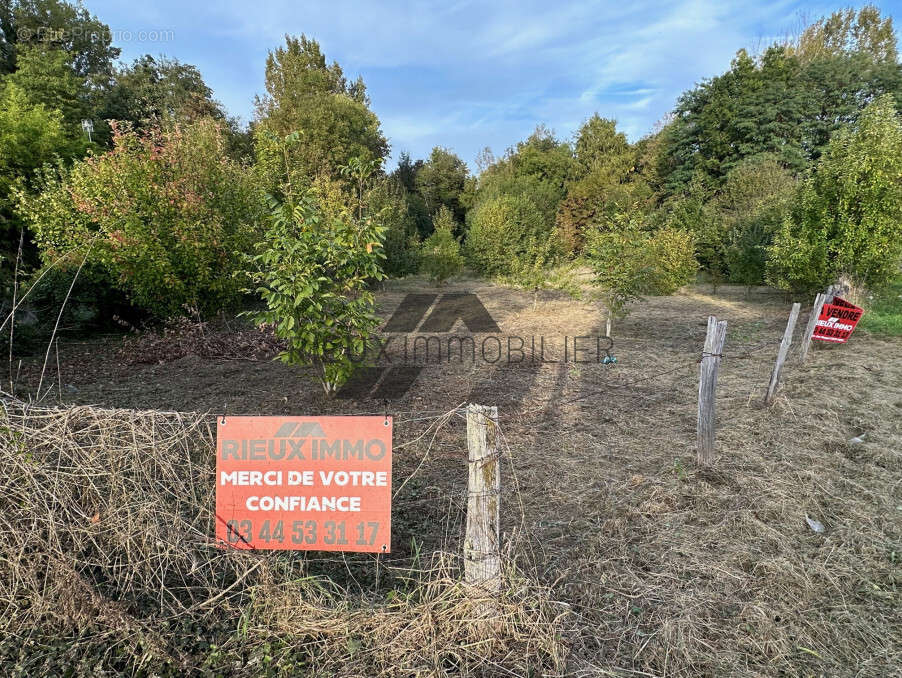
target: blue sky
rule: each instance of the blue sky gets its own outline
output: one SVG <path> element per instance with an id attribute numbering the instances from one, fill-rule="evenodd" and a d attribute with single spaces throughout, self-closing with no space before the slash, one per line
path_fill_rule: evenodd
<path id="1" fill-rule="evenodd" d="M 723 72 L 740 46 L 756 50 L 798 26 L 804 18 L 812 20 L 845 4 L 781 0 L 760 2 L 684 0 L 668 2 L 454 2 L 292 2 L 288 0 L 195 3 L 171 0 L 127 4 L 112 0 L 84 0 L 87 8 L 110 26 L 127 62 L 145 53 L 162 54 L 196 65 L 230 114 L 252 119 L 254 95 L 263 91 L 263 70 L 267 51 L 279 45 L 286 32 L 317 38 L 329 60 L 337 60 L 351 79 L 361 74 L 396 159 L 401 150 L 423 158 L 434 145 L 449 147 L 473 167 L 477 152 L 487 145 L 498 155 L 543 123 L 567 138 L 592 113 L 614 118 L 633 141 L 648 133 L 672 108 L 678 94 L 700 80 Z M 900 20 L 900 1 L 879 4 L 884 14 Z"/>

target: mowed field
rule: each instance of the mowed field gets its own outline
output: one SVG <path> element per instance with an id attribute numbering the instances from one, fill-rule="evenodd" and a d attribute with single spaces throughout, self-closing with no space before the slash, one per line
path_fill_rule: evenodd
<path id="1" fill-rule="evenodd" d="M 395 415 L 394 514 L 392 556 L 398 563 L 434 550 L 459 551 L 466 492 L 465 422 L 458 416 L 439 417 L 468 401 L 498 406 L 504 445 L 502 530 L 508 559 L 525 575 L 547 586 L 563 623 L 560 638 L 566 675 L 719 675 L 888 676 L 902 673 L 902 342 L 856 332 L 847 346 L 814 347 L 803 367 L 796 353 L 809 308 L 803 306 L 779 396 L 770 408 L 762 400 L 791 304 L 783 295 L 757 288 L 747 299 L 744 288 L 695 286 L 671 297 L 649 298 L 613 327 L 615 364 L 563 362 L 563 337 L 604 335 L 604 317 L 598 302 L 542 291 L 535 307 L 532 295 L 472 279 L 435 288 L 413 278 L 389 283 L 378 295 L 379 314 L 387 319 L 408 293 L 474 293 L 506 336 L 545 338 L 545 362 L 424 364 L 410 388 L 387 402 L 370 398 L 327 400 L 306 371 L 272 361 L 268 347 L 255 345 L 236 321 L 208 323 L 202 338 L 153 342 L 140 338 L 61 341 L 44 370 L 44 387 L 53 386 L 43 402 L 150 410 L 258 415 L 388 413 Z M 717 456 L 713 467 L 699 468 L 694 457 L 698 367 L 709 314 L 729 322 L 717 398 Z M 41 377 L 42 356 L 24 361 L 18 371 L 19 396 L 25 397 Z M 369 563 L 361 561 L 348 570 L 350 580 L 364 580 Z M 454 674 L 456 670 L 426 664 L 418 675 Z M 484 675 L 510 675 L 494 664 Z M 823 532 L 814 532 L 805 517 L 823 524 Z M 400 362 L 398 342 L 388 352 Z"/>

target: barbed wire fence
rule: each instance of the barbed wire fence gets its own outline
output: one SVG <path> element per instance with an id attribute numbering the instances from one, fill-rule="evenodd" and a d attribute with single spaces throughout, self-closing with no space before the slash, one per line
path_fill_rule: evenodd
<path id="1" fill-rule="evenodd" d="M 637 392 L 640 385 L 651 384 L 660 385 L 662 378 L 690 371 L 706 360 L 729 361 L 757 359 L 760 353 L 780 343 L 781 339 L 771 339 L 736 352 L 725 351 L 714 354 L 703 350 L 662 370 L 630 379 L 611 378 L 605 380 L 603 387 L 550 403 L 556 408 L 578 403 L 617 392 L 621 403 L 651 398 L 660 389 L 650 392 Z M 393 500 L 412 505 L 427 502 L 422 498 L 406 499 L 400 495 L 410 482 L 422 472 L 439 434 L 453 418 L 465 420 L 465 402 L 449 410 L 437 409 L 420 409 L 392 411 L 395 423 L 398 427 L 416 424 L 426 425 L 424 429 L 410 438 L 393 446 L 396 451 L 417 448 L 424 440 L 428 439 L 426 450 L 417 465 L 407 477 L 403 479 L 393 493 Z M 6 402 L 17 402 L 23 409 L 23 413 L 39 417 L 45 416 L 55 408 L 39 408 L 35 404 L 18 401 L 10 394 L 0 391 L 0 397 Z M 502 417 L 527 416 L 547 407 L 526 404 L 507 412 L 501 412 Z M 358 416 L 376 416 L 388 413 L 388 408 L 378 411 L 353 413 Z M 157 412 L 160 416 L 168 414 L 182 415 L 178 413 Z M 461 497 L 447 497 L 452 503 Z"/>
<path id="2" fill-rule="evenodd" d="M 517 454 L 504 422 L 535 415 L 549 406 L 530 403 L 493 414 L 466 402 L 449 409 L 380 410 L 353 414 L 377 416 L 391 413 L 396 429 L 396 482 L 392 494 L 393 511 L 400 516 L 393 554 L 364 554 L 252 551 L 220 548 L 213 539 L 215 471 L 215 421 L 221 414 L 102 409 L 87 406 L 51 407 L 25 402 L 0 390 L 3 418 L 0 432 L 7 440 L 5 493 L 13 510 L 0 517 L 0 552 L 17 564 L 19 575 L 0 586 L 0 606 L 13 611 L 27 588 L 49 613 L 58 583 L 47 584 L 49 572 L 77 586 L 96 609 L 104 590 L 117 590 L 121 596 L 152 599 L 161 611 L 156 620 L 172 622 L 184 615 L 205 616 L 248 595 L 249 586 L 276 578 L 285 581 L 322 573 L 324 581 L 341 580 L 341 594 L 368 598 L 442 577 L 462 578 L 473 585 L 476 597 L 494 597 L 517 552 L 535 548 L 520 482 Z M 635 409 L 642 403 L 685 394 L 686 380 L 668 384 L 666 378 L 686 377 L 705 361 L 754 361 L 764 366 L 781 339 L 774 338 L 731 352 L 728 334 L 725 348 L 713 351 L 702 349 L 650 374 L 620 378 L 617 367 L 606 368 L 604 386 L 549 403 L 554 407 L 587 404 L 616 392 L 621 411 Z M 153 630 L 129 618 L 129 637 L 149 637 Z M 728 425 L 746 415 L 742 409 L 716 418 L 717 426 Z M 447 463 L 437 459 L 438 452 L 459 461 L 460 473 L 450 477 Z M 473 453 L 471 427 L 483 442 L 482 455 Z M 488 487 L 471 483 L 473 477 L 492 478 Z M 480 564 L 468 573 L 467 562 Z"/>

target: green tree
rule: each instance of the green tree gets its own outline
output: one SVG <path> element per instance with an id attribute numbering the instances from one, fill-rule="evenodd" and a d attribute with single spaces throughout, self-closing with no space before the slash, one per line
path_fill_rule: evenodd
<path id="1" fill-rule="evenodd" d="M 462 223 L 466 212 L 460 200 L 469 174 L 467 166 L 456 154 L 442 147 L 434 147 L 429 157 L 416 172 L 415 187 L 422 196 L 429 214 L 435 214 L 442 207 L 449 208 L 457 225 Z"/>
<path id="2" fill-rule="evenodd" d="M 48 109 L 43 105 L 30 102 L 25 92 L 14 83 L 9 83 L 1 90 L 0 111 L 0 200 L 7 200 L 10 190 L 16 179 L 29 179 L 36 169 L 53 158 L 54 154 L 65 144 L 62 114 L 56 110 Z"/>
<path id="3" fill-rule="evenodd" d="M 403 188 L 409 192 L 415 192 L 417 189 L 416 179 L 419 172 L 422 168 L 424 164 L 424 160 L 419 160 L 413 161 L 407 152 L 402 151 L 400 154 L 397 167 L 392 173 L 392 178 L 398 182 Z"/>
<path id="4" fill-rule="evenodd" d="M 85 95 L 85 79 L 76 75 L 70 63 L 69 55 L 58 49 L 50 49 L 43 44 L 19 46 L 17 57 L 17 70 L 5 78 L 6 83 L 16 85 L 24 92 L 31 103 L 44 105 L 48 110 L 58 110 L 62 115 L 70 135 L 81 134 L 80 121 L 88 115 L 89 107 Z"/>
<path id="5" fill-rule="evenodd" d="M 406 197 L 408 213 L 415 225 L 417 234 L 420 239 L 427 237 L 432 230 L 432 219 L 425 201 L 417 185 L 417 176 L 424 164 L 423 160 L 413 161 L 407 152 L 402 152 L 399 158 L 398 165 L 391 175 L 392 180 L 401 185 L 406 193 Z"/>
<path id="6" fill-rule="evenodd" d="M 419 239 L 416 221 L 411 214 L 409 203 L 410 193 L 396 180 L 390 177 L 381 179 L 368 191 L 366 198 L 367 209 L 369 214 L 378 214 L 380 222 L 385 229 L 384 242 L 383 246 L 385 257 L 382 270 L 390 277 L 402 277 L 416 272 L 419 267 Z"/>
<path id="7" fill-rule="evenodd" d="M 317 174 L 325 173 L 334 176 L 355 157 L 363 161 L 382 160 L 387 155 L 388 145 L 380 129 L 378 117 L 369 109 L 363 79 L 348 83 L 340 66 L 334 62 L 328 66 L 318 43 L 302 35 L 299 39 L 286 35 L 286 44 L 269 53 L 265 71 L 266 94 L 256 100 L 255 134 L 258 162 L 268 185 L 274 189 L 281 183 L 284 151 L 279 141 L 297 130 L 304 142 L 293 145 L 289 153 L 291 181 L 295 186 L 308 185 Z"/>
<path id="8" fill-rule="evenodd" d="M 67 53 L 70 64 L 76 76 L 94 80 L 94 85 L 103 85 L 104 79 L 112 75 L 113 65 L 121 50 L 112 46 L 112 34 L 109 27 L 88 12 L 81 3 L 72 3 L 59 0 L 8 0 L 0 4 L 0 30 L 4 36 L 0 44 L 4 58 L 0 66 L 0 73 L 16 71 L 18 50 L 29 45 L 38 45 Z"/>
<path id="9" fill-rule="evenodd" d="M 584 256 L 594 272 L 594 282 L 600 289 L 601 297 L 608 313 L 607 336 L 611 335 L 613 319 L 625 317 L 628 313 L 630 304 L 640 300 L 646 295 L 669 295 L 692 280 L 697 267 L 691 233 L 667 228 L 654 232 L 643 230 L 640 224 L 624 215 L 618 215 L 616 227 L 608 230 L 594 230 L 588 234 Z"/>
<path id="10" fill-rule="evenodd" d="M 463 260 L 458 239 L 454 235 L 456 229 L 453 214 L 448 207 L 442 205 L 433 217 L 434 227 L 433 232 L 423 243 L 420 256 L 421 264 L 421 270 L 428 275 L 435 284 L 441 285 L 449 278 L 459 273 L 463 267 Z"/>
<path id="11" fill-rule="evenodd" d="M 33 233 L 46 263 L 72 251 L 76 265 L 87 255 L 87 263 L 104 271 L 113 286 L 125 292 L 135 305 L 161 316 L 183 313 L 189 307 L 212 313 L 238 300 L 240 285 L 234 274 L 242 267 L 242 257 L 258 238 L 263 198 L 251 172 L 225 155 L 225 134 L 221 125 L 208 119 L 143 134 L 117 130 L 112 151 L 77 162 L 70 170 L 45 171 L 38 195 L 19 193 L 19 211 Z"/>
<path id="12" fill-rule="evenodd" d="M 248 258 L 250 280 L 266 305 L 266 309 L 253 315 L 258 322 L 271 325 L 288 346 L 278 358 L 290 364 L 314 366 L 326 395 L 331 397 L 361 363 L 379 321 L 374 314 L 375 300 L 369 284 L 384 277 L 380 264 L 384 256 L 382 249 L 385 228 L 368 213 L 357 219 L 355 203 L 339 210 L 323 210 L 312 191 L 284 186 L 282 200 L 270 196 L 271 213 L 268 227 L 253 256 Z M 286 183 L 292 170 L 289 161 L 282 169 Z"/>
<path id="13" fill-rule="evenodd" d="M 680 96 L 672 124 L 668 126 L 662 165 L 668 169 L 664 189 L 665 197 L 685 192 L 690 181 L 700 172 L 713 187 L 721 185 L 730 171 L 745 158 L 763 153 L 776 154 L 782 165 L 798 176 L 817 160 L 835 131 L 855 120 L 864 106 L 880 94 L 890 93 L 902 100 L 902 65 L 886 55 L 895 55 L 895 38 L 890 24 L 874 15 L 871 8 L 866 13 L 858 39 L 851 39 L 857 29 L 836 28 L 838 37 L 820 37 L 831 47 L 813 51 L 807 56 L 791 45 L 773 45 L 756 58 L 740 49 L 728 72 L 704 82 Z"/>
<path id="14" fill-rule="evenodd" d="M 902 246 L 902 126 L 891 96 L 887 95 L 879 98 L 865 108 L 856 124 L 840 131 L 831 140 L 813 175 L 804 185 L 797 208 L 782 224 L 770 249 L 767 270 L 768 280 L 778 287 L 798 291 L 815 289 L 834 281 L 843 273 L 868 287 L 879 288 L 898 278 Z"/>
<path id="15" fill-rule="evenodd" d="M 57 110 L 49 110 L 43 105 L 30 103 L 24 91 L 14 83 L 8 83 L 0 91 L 0 259 L 5 277 L 13 268 L 3 260 L 13 261 L 17 255 L 21 224 L 14 214 L 14 204 L 13 189 L 20 181 L 23 189 L 32 180 L 37 169 L 50 160 L 67 144 L 62 115 Z"/>
<path id="16" fill-rule="evenodd" d="M 531 177 L 550 185 L 563 195 L 568 181 L 572 178 L 574 171 L 573 151 L 570 144 L 558 140 L 552 130 L 540 124 L 525 141 L 518 143 L 513 153 L 508 153 L 507 160 L 511 164 L 514 174 L 519 177 Z"/>
<path id="17" fill-rule="evenodd" d="M 559 205 L 556 216 L 557 232 L 568 251 L 575 253 L 581 250 L 587 230 L 605 224 L 617 213 L 645 213 L 651 209 L 653 195 L 651 187 L 637 171 L 637 149 L 629 144 L 624 134 L 616 132 L 616 121 L 601 118 L 596 114 L 580 128 L 575 140 L 576 173 L 577 179 L 570 183 L 567 197 Z"/>
<path id="18" fill-rule="evenodd" d="M 515 195 L 502 195 L 480 203 L 471 213 L 470 224 L 464 244 L 465 256 L 473 269 L 485 275 L 510 275 L 516 265 L 532 265 L 539 257 L 554 258 L 546 255 L 545 244 L 550 241 L 554 242 L 553 253 L 558 254 L 558 249 L 553 231 L 527 197 Z"/>
<path id="19" fill-rule="evenodd" d="M 875 61 L 893 63 L 897 61 L 897 49 L 895 33 L 891 16 L 883 19 L 878 8 L 872 5 L 866 5 L 856 12 L 853 8 L 842 9 L 822 18 L 805 28 L 796 40 L 790 42 L 791 49 L 802 61 L 809 62 L 832 57 L 856 54 L 865 54 Z"/>
<path id="20" fill-rule="evenodd" d="M 625 135 L 617 131 L 615 120 L 602 118 L 596 113 L 581 126 L 576 135 L 574 146 L 575 163 L 579 178 L 600 172 L 620 177 L 626 174 L 633 163 L 631 147 Z"/>
<path id="21" fill-rule="evenodd" d="M 99 118 L 130 122 L 135 129 L 157 125 L 162 121 L 190 122 L 203 117 L 226 121 L 226 116 L 220 104 L 212 98 L 212 92 L 195 66 L 164 57 L 154 58 L 148 54 L 138 58 L 130 65 L 117 69 L 102 109 L 98 114 Z"/>
<path id="22" fill-rule="evenodd" d="M 557 140 L 552 132 L 543 126 L 538 126 L 530 137 L 508 150 L 504 157 L 494 163 L 481 173 L 478 179 L 478 186 L 471 201 L 474 210 L 484 203 L 503 196 L 518 197 L 528 201 L 538 213 L 544 228 L 549 232 L 553 231 L 558 206 L 566 194 L 567 185 L 573 176 L 574 168 L 573 152 L 570 144 Z"/>

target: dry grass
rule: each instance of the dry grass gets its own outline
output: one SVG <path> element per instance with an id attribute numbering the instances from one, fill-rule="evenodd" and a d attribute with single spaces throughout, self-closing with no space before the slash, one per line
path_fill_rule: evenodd
<path id="1" fill-rule="evenodd" d="M 76 675 L 295 675 L 300 672 L 347 676 L 467 675 L 555 673 L 563 666 L 562 624 L 565 607 L 551 603 L 548 592 L 509 569 L 496 620 L 491 625 L 479 619 L 480 599 L 460 584 L 458 559 L 438 551 L 388 563 L 373 557 L 356 564 L 340 558 L 324 564 L 301 554 L 256 553 L 218 548 L 213 543 L 214 450 L 210 416 L 79 407 L 39 410 L 7 398 L 0 413 L 0 463 L 4 468 L 0 490 L 5 507 L 0 518 L 0 662 L 4 675 L 55 675 L 70 670 Z M 354 576 L 374 567 L 383 573 L 374 587 L 361 585 Z"/>
<path id="2" fill-rule="evenodd" d="M 620 364 L 606 373 L 552 366 L 533 381 L 531 404 L 517 411 L 517 425 L 507 424 L 527 520 L 540 551 L 537 576 L 556 579 L 555 596 L 572 604 L 580 631 L 567 670 L 574 675 L 718 676 L 724 675 L 885 676 L 902 674 L 902 364 L 897 343 L 874 340 L 862 334 L 850 346 L 814 350 L 804 368 L 792 356 L 775 408 L 761 403 L 788 308 L 776 300 L 763 306 L 695 293 L 681 297 L 652 300 L 624 323 L 617 347 Z M 697 365 L 707 311 L 730 321 L 719 386 L 718 460 L 712 469 L 698 468 L 694 453 Z M 817 535 L 806 525 L 806 515 L 823 523 L 827 531 Z M 864 432 L 864 443 L 848 442 Z"/>
<path id="3" fill-rule="evenodd" d="M 85 453 L 69 450 L 61 474 L 52 460 L 73 445 L 95 449 L 106 434 L 112 449 L 172 449 L 180 461 L 178 478 L 170 483 L 131 479 L 136 496 L 168 504 L 149 529 L 198 559 L 170 571 L 145 556 L 133 558 L 102 540 L 105 508 L 93 524 L 94 505 L 41 519 L 44 533 L 70 534 L 67 541 L 36 540 L 23 555 L 14 549 L 36 601 L 54 601 L 49 557 L 59 549 L 94 589 L 159 636 L 164 657 L 221 655 L 260 675 L 264 659 L 322 674 L 490 675 L 659 676 L 902 676 L 902 343 L 857 330 L 847 347 L 816 347 L 803 369 L 791 353 L 774 407 L 761 404 L 790 304 L 778 296 L 723 288 L 716 297 L 697 287 L 673 297 L 648 299 L 614 328 L 616 367 L 565 364 L 426 366 L 411 390 L 390 406 L 393 413 L 449 408 L 468 399 L 498 407 L 509 455 L 505 464 L 502 526 L 512 567 L 500 640 L 484 647 L 473 641 L 471 605 L 456 583 L 465 496 L 464 423 L 455 417 L 439 427 L 416 421 L 396 426 L 395 487 L 410 479 L 394 502 L 392 560 L 350 555 L 346 561 L 268 557 L 233 588 L 227 588 L 256 562 L 208 548 L 211 465 L 203 418 L 72 409 L 57 411 L 49 440 L 31 433 L 45 483 L 77 481 L 86 487 L 78 502 L 108 491 L 90 489 L 107 467 L 128 468 L 118 455 L 74 473 L 71 460 Z M 214 361 L 191 357 L 111 378 L 82 377 L 76 397 L 83 402 L 126 402 L 141 407 L 216 409 L 224 402 L 244 414 L 381 412 L 382 402 L 320 401 L 315 388 L 300 387 L 297 372 L 278 364 Z M 531 296 L 477 281 L 456 281 L 439 291 L 475 291 L 507 335 L 570 337 L 604 331 L 597 304 L 543 291 L 536 311 Z M 698 468 L 694 453 L 698 358 L 709 313 L 730 323 L 718 389 L 718 455 L 713 469 Z M 197 632 L 160 628 L 159 620 L 229 589 L 222 598 L 190 615 L 205 636 L 230 639 L 219 649 L 183 647 Z M 37 520 L 28 506 L 50 501 L 47 491 L 10 481 L 11 525 Z M 407 292 L 424 291 L 420 280 L 393 282 L 378 300 L 386 318 Z M 76 623 L 56 644 L 84 648 Z M 91 647 L 127 647 L 137 630 Z M 90 535 L 85 552 L 67 551 L 67 543 Z M 807 527 L 806 516 L 824 523 L 821 535 Z M 31 614 L 28 604 L 12 601 L 17 615 Z M 12 545 L 25 537 L 22 531 L 1 537 Z M 118 592 L 146 592 L 139 604 Z M 185 498 L 188 485 L 207 492 Z M 802 333 L 808 309 L 804 305 L 797 332 Z M 132 428 L 145 432 L 126 446 Z M 158 443 L 148 441 L 155 420 Z M 132 498 L 134 512 L 146 504 Z M 116 558 L 100 560 L 108 548 Z"/>

